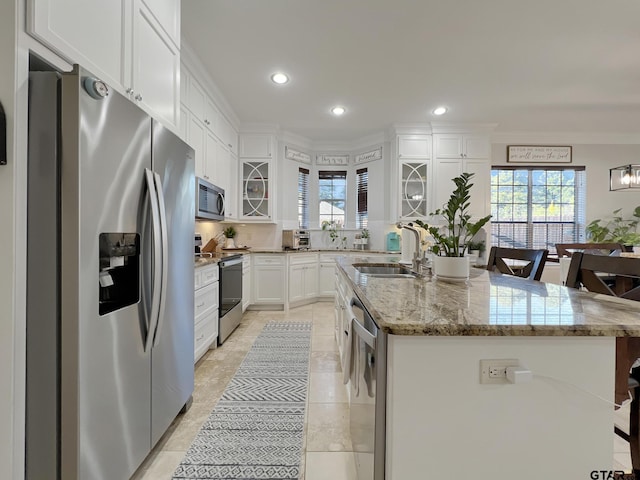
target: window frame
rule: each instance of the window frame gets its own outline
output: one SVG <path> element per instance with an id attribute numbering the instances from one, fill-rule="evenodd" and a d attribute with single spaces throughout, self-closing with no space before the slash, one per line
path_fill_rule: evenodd
<path id="1" fill-rule="evenodd" d="M 310 202 L 311 198 L 310 189 L 310 168 L 298 167 L 298 193 L 297 197 L 298 217 L 298 227 L 302 229 L 308 229 L 310 226 Z"/>
<path id="2" fill-rule="evenodd" d="M 492 165 L 490 179 L 490 201 L 492 217 L 491 222 L 491 245 L 515 248 L 546 248 L 555 256 L 555 243 L 580 243 L 585 241 L 586 191 L 586 170 L 584 166 L 546 166 L 524 165 L 515 166 L 507 165 Z M 562 181 L 559 185 L 548 184 L 540 185 L 534 185 L 533 175 L 534 171 L 557 171 L 562 172 L 569 171 L 575 172 L 574 182 L 573 221 L 560 220 L 556 221 L 534 221 L 533 206 L 540 203 L 533 203 L 534 188 L 543 186 L 547 193 L 549 186 L 557 186 L 561 188 L 569 186 Z M 500 189 L 500 183 L 494 184 L 494 171 L 508 171 L 527 171 L 527 220 L 513 220 L 513 215 L 511 221 L 502 221 L 495 214 L 494 205 L 517 205 L 522 203 L 514 202 L 513 195 L 511 202 L 499 202 L 499 191 L 496 192 L 496 201 L 494 201 L 494 187 Z M 526 230 L 526 238 L 523 244 L 515 244 L 516 237 L 514 233 L 516 225 L 523 225 Z M 502 227 L 507 231 L 511 228 L 511 241 L 500 241 Z M 556 226 L 559 230 L 560 237 L 554 242 L 550 244 L 550 236 L 559 234 L 551 232 L 549 226 Z M 540 225 L 544 233 L 544 247 L 536 238 L 540 233 Z M 503 186 L 523 186 L 513 182 L 509 184 Z M 568 232 L 573 232 L 572 236 L 566 236 L 565 227 Z M 544 202 L 545 208 L 549 206 L 550 202 Z"/>
<path id="3" fill-rule="evenodd" d="M 368 167 L 363 167 L 356 170 L 356 228 L 362 230 L 368 228 L 368 185 L 369 187 L 368 176 Z"/>
<path id="4" fill-rule="evenodd" d="M 349 202 L 349 184 L 350 170 L 347 168 L 337 168 L 333 169 L 329 168 L 324 168 L 316 170 L 316 183 L 317 193 L 316 198 L 317 203 L 318 227 L 322 228 L 322 222 L 327 220 L 326 218 L 322 219 L 327 215 L 320 212 L 320 205 L 324 200 L 320 198 L 320 181 L 323 180 L 322 176 L 325 175 L 344 179 L 344 197 L 331 197 L 331 201 L 329 202 L 332 206 L 337 201 L 342 201 L 344 204 L 341 227 L 343 228 L 347 227 L 349 220 L 349 210 L 348 206 Z M 329 222 L 333 223 L 335 221 L 333 212 L 331 212 Z M 338 176 L 338 174 L 344 174 L 344 176 Z"/>

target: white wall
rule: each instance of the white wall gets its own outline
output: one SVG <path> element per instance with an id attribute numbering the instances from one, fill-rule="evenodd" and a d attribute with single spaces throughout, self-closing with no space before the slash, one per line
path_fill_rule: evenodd
<path id="1" fill-rule="evenodd" d="M 640 162 L 640 145 L 600 144 L 574 144 L 572 150 L 572 166 L 584 166 L 586 171 L 587 185 L 586 217 L 587 223 L 594 219 L 601 218 L 610 218 L 613 210 L 623 207 L 623 213 L 629 216 L 634 208 L 640 205 L 640 190 L 632 191 L 623 191 L 609 192 L 609 169 L 621 165 Z M 506 165 L 506 144 L 492 144 L 492 165 Z M 533 144 L 529 142 L 525 144 Z"/>
<path id="2" fill-rule="evenodd" d="M 385 235 L 391 228 L 386 219 L 387 213 L 387 199 L 389 195 L 390 182 L 387 173 L 389 171 L 390 151 L 388 142 L 378 143 L 353 150 L 352 148 L 314 150 L 310 148 L 301 148 L 296 145 L 280 141 L 279 147 L 278 182 L 277 187 L 280 210 L 277 218 L 284 229 L 298 229 L 297 194 L 297 176 L 299 167 L 310 169 L 310 217 L 311 243 L 313 248 L 335 248 L 336 244 L 331 242 L 326 231 L 319 231 L 318 207 L 316 199 L 318 194 L 317 181 L 317 172 L 324 169 L 348 170 L 347 211 L 347 221 L 341 235 L 347 237 L 346 248 L 353 248 L 353 240 L 360 230 L 355 228 L 356 202 L 357 193 L 354 187 L 356 179 L 356 169 L 367 168 L 369 176 L 369 185 L 368 208 L 370 237 L 369 249 L 380 250 L 385 248 Z M 310 154 L 313 160 L 317 154 L 355 154 L 383 147 L 383 159 L 360 164 L 336 167 L 328 167 L 306 164 L 284 158 L 284 150 L 287 145 Z M 273 240 L 280 242 L 280 237 L 276 235 Z M 274 248 L 281 246 L 278 242 Z"/>
<path id="3" fill-rule="evenodd" d="M 613 461 L 613 406 L 590 394 L 612 401 L 614 390 L 615 339 L 610 337 L 537 337 L 515 336 L 491 337 L 439 337 L 390 335 L 388 348 L 387 417 L 387 478 L 392 480 L 462 478 L 535 480 L 540 479 L 588 479 L 592 470 L 611 470 Z M 479 360 L 517 358 L 521 365 L 532 371 L 534 378 L 529 384 L 481 385 L 479 381 Z"/>

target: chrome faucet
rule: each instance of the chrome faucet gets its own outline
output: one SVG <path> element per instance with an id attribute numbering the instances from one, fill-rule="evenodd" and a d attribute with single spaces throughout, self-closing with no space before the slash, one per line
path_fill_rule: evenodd
<path id="1" fill-rule="evenodd" d="M 420 275 L 422 274 L 422 269 L 423 261 L 421 253 L 421 238 L 420 233 L 416 227 L 414 227 L 412 223 L 406 224 L 401 223 L 403 222 L 398 222 L 396 226 L 399 229 L 406 229 L 413 232 L 415 237 L 416 243 L 412 261 L 412 270 L 416 273 Z"/>

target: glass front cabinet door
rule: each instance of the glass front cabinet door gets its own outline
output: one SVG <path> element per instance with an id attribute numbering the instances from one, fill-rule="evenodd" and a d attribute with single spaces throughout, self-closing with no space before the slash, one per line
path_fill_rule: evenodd
<path id="1" fill-rule="evenodd" d="M 252 220 L 268 220 L 271 218 L 270 197 L 270 161 L 242 161 L 242 216 Z"/>
<path id="2" fill-rule="evenodd" d="M 427 188 L 428 184 L 429 166 L 428 162 L 400 162 L 401 186 L 400 184 L 401 195 L 400 202 L 401 218 L 406 219 L 414 219 L 418 217 L 426 217 L 428 214 L 428 197 L 429 193 Z"/>

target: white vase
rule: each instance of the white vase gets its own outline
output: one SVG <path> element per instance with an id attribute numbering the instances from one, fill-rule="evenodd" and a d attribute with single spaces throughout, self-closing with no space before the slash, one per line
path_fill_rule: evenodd
<path id="1" fill-rule="evenodd" d="M 229 249 L 236 248 L 235 241 L 234 243 L 234 238 L 226 238 L 225 245 L 224 249 L 225 248 Z"/>
<path id="2" fill-rule="evenodd" d="M 437 278 L 441 278 L 447 280 L 465 280 L 469 278 L 469 273 L 470 263 L 468 257 L 456 257 L 434 256 L 433 259 L 433 272 Z"/>

